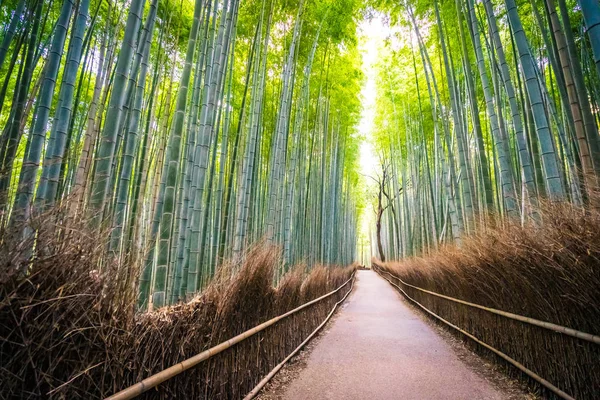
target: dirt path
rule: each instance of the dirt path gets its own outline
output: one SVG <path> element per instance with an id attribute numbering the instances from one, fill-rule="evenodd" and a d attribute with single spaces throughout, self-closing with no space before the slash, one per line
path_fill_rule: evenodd
<path id="1" fill-rule="evenodd" d="M 389 284 L 372 271 L 359 271 L 355 290 L 328 331 L 315 345 L 306 359 L 305 366 L 289 384 L 277 390 L 278 394 L 272 397 L 295 400 L 322 399 L 365 399 L 369 400 L 388 399 L 501 399 L 529 398 L 521 392 L 507 391 L 486 379 L 486 374 L 475 372 L 473 368 L 490 369 L 480 359 L 470 360 L 458 351 L 419 315 L 407 305 L 405 300 L 393 290 Z"/>

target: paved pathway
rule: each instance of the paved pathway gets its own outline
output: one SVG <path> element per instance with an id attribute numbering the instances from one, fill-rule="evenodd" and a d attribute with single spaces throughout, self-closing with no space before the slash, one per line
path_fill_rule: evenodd
<path id="1" fill-rule="evenodd" d="M 326 335 L 322 337 L 309 356 L 306 367 L 300 373 L 299 377 L 288 386 L 283 397 L 290 400 L 345 399 L 377 400 L 392 399 L 448 399 L 504 399 L 502 393 L 460 361 L 453 349 L 423 319 L 407 306 L 406 301 L 384 280 L 373 271 L 359 271 L 354 293 L 349 298 Z"/>

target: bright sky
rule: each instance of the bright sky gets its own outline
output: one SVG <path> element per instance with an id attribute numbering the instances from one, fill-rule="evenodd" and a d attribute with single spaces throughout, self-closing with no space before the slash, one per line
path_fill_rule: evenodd
<path id="1" fill-rule="evenodd" d="M 375 115 L 375 104 L 377 95 L 376 74 L 375 64 L 379 56 L 381 44 L 390 33 L 389 27 L 384 24 L 381 14 L 374 14 L 372 20 L 364 19 L 359 26 L 360 48 L 363 60 L 363 68 L 366 78 L 361 94 L 363 98 L 363 108 L 359 127 L 359 131 L 364 138 L 360 151 L 361 173 L 365 176 L 375 176 L 379 163 L 373 145 L 373 127 Z M 369 205 L 365 211 L 361 225 L 361 238 L 359 242 L 359 253 L 363 258 L 362 262 L 370 263 L 371 254 L 370 235 L 374 222 L 374 213 L 369 200 Z M 369 188 L 366 193 L 367 197 L 377 189 L 372 188 L 372 180 L 366 177 L 366 182 Z"/>
<path id="2" fill-rule="evenodd" d="M 378 161 L 374 152 L 372 140 L 372 135 L 375 112 L 375 104 L 377 93 L 375 64 L 378 58 L 380 44 L 384 40 L 388 33 L 388 29 L 384 25 L 380 15 L 376 15 L 370 20 L 365 19 L 360 23 L 359 28 L 360 48 L 363 60 L 363 70 L 366 77 L 366 81 L 362 89 L 363 107 L 359 130 L 365 139 L 361 147 L 361 174 L 373 176 L 377 168 Z"/>

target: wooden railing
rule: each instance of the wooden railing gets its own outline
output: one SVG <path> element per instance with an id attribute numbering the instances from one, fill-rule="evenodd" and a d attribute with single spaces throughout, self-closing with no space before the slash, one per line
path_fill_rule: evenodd
<path id="1" fill-rule="evenodd" d="M 322 296 L 292 310 L 282 315 L 278 316 L 213 347 L 166 369 L 151 376 L 107 398 L 106 400 L 127 400 L 132 399 L 170 379 L 196 366 L 201 363 L 262 331 L 284 319 L 326 299 L 342 290 L 346 286 L 354 280 L 355 273 L 346 282 L 336 289 Z M 346 294 L 345 298 L 352 288 Z"/>
<path id="2" fill-rule="evenodd" d="M 600 337 L 563 326 L 488 307 L 458 299 L 421 288 L 406 282 L 374 263 L 373 268 L 378 274 L 396 288 L 410 301 L 416 305 L 428 314 L 487 349 L 511 364 L 526 374 L 531 378 L 561 398 L 566 399 L 574 399 L 574 397 L 559 388 L 506 354 L 484 342 L 475 336 L 440 316 L 429 309 L 409 295 L 402 286 L 413 289 L 425 294 L 450 301 L 459 304 L 485 311 L 489 313 L 497 315 L 531 325 L 596 344 L 600 344 Z M 396 284 L 391 280 L 396 280 L 400 285 Z"/>

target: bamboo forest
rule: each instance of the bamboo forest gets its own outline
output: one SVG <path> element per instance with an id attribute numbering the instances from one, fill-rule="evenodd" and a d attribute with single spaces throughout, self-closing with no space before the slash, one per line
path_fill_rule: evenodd
<path id="1" fill-rule="evenodd" d="M 600 1 L 587 0 L 0 0 L 0 398 L 133 398 L 143 393 L 148 398 L 250 399 L 262 392 L 269 398 L 426 398 L 595 398 L 600 392 L 600 111 Z M 384 314 L 387 291 L 392 305 L 405 308 L 381 320 L 364 323 L 387 338 L 407 336 L 428 351 L 422 335 L 383 323 L 410 313 L 432 320 L 467 341 L 476 365 L 490 362 L 500 367 L 496 381 L 516 380 L 513 388 L 489 387 L 480 382 L 447 391 L 434 385 L 419 394 L 395 387 L 400 360 L 406 342 L 391 342 L 381 356 L 375 355 L 386 340 L 359 333 L 364 314 L 351 314 L 361 300 L 370 317 Z M 340 316 L 309 353 L 301 378 L 290 383 L 267 382 L 324 326 L 339 305 Z M 362 364 L 368 352 L 390 378 L 373 392 L 349 378 L 366 371 L 343 369 Z M 453 354 L 441 335 L 437 372 L 408 363 L 427 379 L 456 379 L 443 368 Z M 313 358 L 340 347 L 326 372 L 311 364 Z M 341 376 L 347 377 L 342 390 L 326 386 Z M 343 331 L 346 312 L 355 324 Z M 346 365 L 342 348 L 354 354 Z"/>

